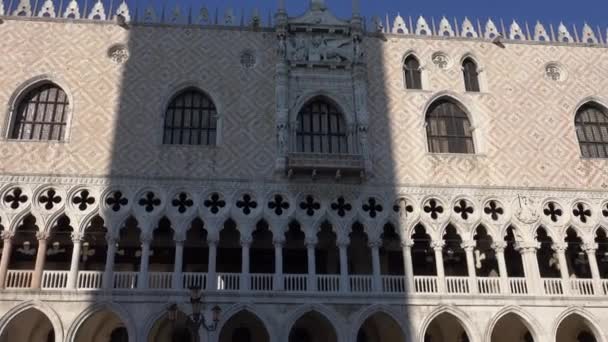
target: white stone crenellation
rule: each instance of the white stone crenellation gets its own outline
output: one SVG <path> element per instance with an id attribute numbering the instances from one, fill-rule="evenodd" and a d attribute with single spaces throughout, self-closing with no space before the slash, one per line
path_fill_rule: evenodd
<path id="1" fill-rule="evenodd" d="M 367 33 L 448 37 L 491 40 L 526 41 L 549 43 L 569 43 L 595 45 L 608 45 L 608 28 L 603 29 L 599 26 L 594 27 L 585 22 L 581 29 L 574 25 L 568 27 L 561 21 L 556 28 L 553 24 L 545 25 L 538 21 L 531 26 L 528 22 L 519 22 L 515 20 L 507 24 L 501 19 L 497 22 L 490 18 L 484 21 L 465 18 L 461 20 L 456 18 L 450 19 L 444 16 L 437 20 L 433 18 L 428 19 L 422 16 L 414 17 L 404 17 L 398 13 L 393 19 L 387 14 L 384 20 L 377 16 L 372 17 L 364 26 Z M 130 9 L 128 3 L 123 0 L 114 8 L 108 7 L 113 5 L 109 1 L 95 0 L 91 8 L 82 10 L 76 0 L 55 5 L 54 0 L 44 0 L 38 8 L 33 8 L 30 0 L 21 0 L 12 8 L 8 8 L 4 0 L 0 0 L 0 16 L 34 17 L 99 21 L 116 21 L 118 16 L 122 16 L 126 22 L 137 23 L 147 23 L 253 27 L 274 28 L 273 17 L 270 12 L 267 19 L 263 21 L 258 9 L 254 8 L 246 14 L 244 10 L 239 14 L 235 14 L 235 9 L 225 8 L 221 14 L 218 8 L 213 14 L 206 6 L 183 8 L 176 2 L 175 6 L 165 5 L 160 9 L 150 5 L 143 8 Z"/>

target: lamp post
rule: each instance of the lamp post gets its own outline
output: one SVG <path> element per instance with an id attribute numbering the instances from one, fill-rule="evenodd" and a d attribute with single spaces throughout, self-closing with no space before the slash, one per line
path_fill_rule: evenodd
<path id="1" fill-rule="evenodd" d="M 208 332 L 216 331 L 219 320 L 220 320 L 221 308 L 216 305 L 211 309 L 212 315 L 211 323 L 207 323 L 207 320 L 202 312 L 204 308 L 204 298 L 200 287 L 195 286 L 190 288 L 190 301 L 192 308 L 192 314 L 187 316 L 189 317 L 188 324 L 193 330 L 198 332 L 198 331 L 202 325 Z M 176 323 L 178 316 L 178 306 L 174 303 L 167 308 L 168 318 L 172 323 Z"/>

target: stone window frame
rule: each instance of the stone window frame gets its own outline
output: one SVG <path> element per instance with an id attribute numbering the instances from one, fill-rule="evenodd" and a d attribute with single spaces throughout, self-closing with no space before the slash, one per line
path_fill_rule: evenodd
<path id="1" fill-rule="evenodd" d="M 62 78 L 53 74 L 41 74 L 30 79 L 20 84 L 15 90 L 9 99 L 7 106 L 7 112 L 2 134 L 2 140 L 9 142 L 28 143 L 63 144 L 69 143 L 71 139 L 71 129 L 73 118 L 77 104 L 74 100 L 74 94 L 66 81 Z M 12 132 L 16 123 L 17 110 L 25 96 L 26 96 L 33 90 L 46 84 L 53 84 L 62 90 L 66 94 L 69 105 L 66 114 L 63 138 L 58 140 L 19 139 L 11 138 Z"/>
<path id="2" fill-rule="evenodd" d="M 581 146 L 581 141 L 578 135 L 577 128 L 577 121 L 578 117 L 582 112 L 585 107 L 594 107 L 604 113 L 604 115 L 608 115 L 608 105 L 606 105 L 608 102 L 596 97 L 587 97 L 578 103 L 574 110 L 572 115 L 573 125 L 573 132 L 574 138 L 576 142 L 578 150 L 579 158 L 583 159 L 594 160 L 601 160 L 608 159 L 608 155 L 605 157 L 600 157 L 588 156 L 584 155 Z"/>
<path id="3" fill-rule="evenodd" d="M 451 91 L 443 91 L 436 94 L 427 100 L 420 115 L 422 135 L 424 140 L 425 151 L 427 155 L 444 155 L 464 157 L 479 157 L 485 155 L 485 139 L 482 134 L 483 128 L 482 116 L 477 107 L 473 102 L 466 99 Z M 431 152 L 429 146 L 429 141 L 427 133 L 427 122 L 426 120 L 427 114 L 431 106 L 437 101 L 443 99 L 447 99 L 459 105 L 467 116 L 470 123 L 472 133 L 472 137 L 474 149 L 474 153 L 441 153 Z"/>
<path id="4" fill-rule="evenodd" d="M 194 81 L 186 81 L 167 87 L 163 92 L 163 98 L 157 111 L 160 114 L 157 118 L 157 132 L 155 141 L 158 146 L 170 149 L 174 148 L 181 149 L 212 149 L 220 147 L 223 141 L 223 118 L 224 108 L 222 99 L 218 92 L 212 89 L 207 88 L 201 83 Z M 206 95 L 215 106 L 216 110 L 216 125 L 215 144 L 185 145 L 187 144 L 164 144 L 164 133 L 166 110 L 176 96 L 189 89 L 195 89 Z"/>

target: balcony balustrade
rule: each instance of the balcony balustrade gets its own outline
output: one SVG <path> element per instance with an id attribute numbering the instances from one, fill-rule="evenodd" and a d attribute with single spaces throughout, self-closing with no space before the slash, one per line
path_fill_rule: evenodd
<path id="1" fill-rule="evenodd" d="M 207 291 L 272 292 L 301 293 L 310 292 L 338 294 L 342 293 L 357 294 L 366 294 L 375 293 L 391 295 L 398 294 L 421 295 L 447 295 L 460 296 L 464 295 L 523 296 L 531 295 L 584 297 L 597 295 L 608 296 L 608 279 L 602 279 L 597 284 L 591 279 L 540 278 L 541 293 L 537 293 L 531 288 L 527 278 L 519 277 L 507 278 L 504 290 L 502 277 L 476 277 L 474 283 L 471 277 L 461 276 L 457 277 L 447 276 L 442 280 L 437 276 L 414 276 L 410 290 L 406 276 L 382 275 L 378 283 L 380 288 L 376 290 L 374 275 L 348 275 L 346 288 L 342 288 L 341 276 L 336 274 L 319 274 L 311 276 L 307 274 L 264 274 L 216 273 L 215 288 L 212 288 L 207 273 L 184 272 L 177 278 L 178 284 L 174 286 L 174 272 L 149 272 L 146 290 L 181 290 L 193 287 L 199 287 Z M 76 280 L 76 290 L 97 291 L 104 289 L 104 271 L 79 271 Z M 141 289 L 140 272 L 112 272 L 111 290 L 124 290 Z M 68 289 L 69 271 L 44 271 L 42 275 L 41 289 L 54 291 Z M 28 289 L 32 287 L 33 271 L 25 270 L 8 270 L 5 282 L 5 289 Z"/>
<path id="2" fill-rule="evenodd" d="M 486 295 L 495 295 L 501 293 L 501 283 L 500 278 L 494 277 L 477 277 L 477 283 L 479 294 Z"/>
<path id="3" fill-rule="evenodd" d="M 69 271 L 44 271 L 43 274 L 41 288 L 48 290 L 59 290 L 67 288 L 68 277 L 69 275 Z"/>
<path id="4" fill-rule="evenodd" d="M 509 284 L 510 293 L 514 295 L 525 295 L 529 294 L 528 285 L 526 279 L 526 278 L 518 277 L 514 278 L 508 278 Z"/>

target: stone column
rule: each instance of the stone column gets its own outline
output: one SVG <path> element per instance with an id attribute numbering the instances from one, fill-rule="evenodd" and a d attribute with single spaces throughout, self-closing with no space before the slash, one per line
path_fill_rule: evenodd
<path id="1" fill-rule="evenodd" d="M 284 238 L 274 238 L 273 242 L 275 249 L 275 268 L 274 285 L 274 289 L 279 291 L 284 290 L 283 269 L 283 255 L 282 251 L 285 240 Z"/>
<path id="2" fill-rule="evenodd" d="M 9 231 L 1 231 L 1 237 L 3 240 L 3 249 L 2 254 L 0 258 L 0 289 L 5 289 L 6 283 L 8 268 L 12 252 L 12 238 L 14 237 L 14 233 Z"/>
<path id="3" fill-rule="evenodd" d="M 208 260 L 208 266 L 207 279 L 206 290 L 215 291 L 217 290 L 217 283 L 216 264 L 218 239 L 208 239 L 207 243 L 208 245 L 208 251 L 209 255 Z"/>
<path id="4" fill-rule="evenodd" d="M 414 277 L 412 257 L 412 253 L 413 241 L 411 240 L 406 240 L 401 242 L 403 256 L 404 266 L 404 271 L 406 291 L 408 293 L 415 293 L 414 282 Z"/>
<path id="5" fill-rule="evenodd" d="M 315 248 L 317 243 L 317 239 L 311 239 L 307 238 L 305 242 L 306 243 L 307 251 L 308 272 L 307 291 L 310 292 L 316 292 L 317 288 L 316 273 Z"/>
<path id="6" fill-rule="evenodd" d="M 474 294 L 478 293 L 476 270 L 475 265 L 474 256 L 473 252 L 476 245 L 474 241 L 468 241 L 462 243 L 461 247 L 465 250 L 466 257 L 467 269 L 469 280 L 470 293 Z"/>
<path id="7" fill-rule="evenodd" d="M 505 241 L 500 241 L 492 243 L 492 248 L 494 249 L 499 269 L 500 283 L 501 293 L 506 294 L 510 293 L 510 288 L 508 278 L 508 274 L 504 252 L 507 245 Z"/>
<path id="8" fill-rule="evenodd" d="M 439 241 L 432 241 L 432 247 L 434 251 L 437 273 L 438 293 L 445 293 L 445 275 L 443 257 L 443 248 L 446 243 L 443 240 Z"/>
<path id="9" fill-rule="evenodd" d="M 350 238 L 348 236 L 344 236 L 338 238 L 337 244 L 339 249 L 340 273 L 340 290 L 342 293 L 346 293 L 350 292 L 350 288 L 348 264 L 348 246 L 350 242 Z"/>
<path id="10" fill-rule="evenodd" d="M 47 245 L 49 236 L 49 232 L 41 231 L 36 233 L 36 236 L 38 240 L 38 247 L 36 259 L 35 264 L 35 268 L 33 273 L 32 278 L 31 288 L 40 289 L 41 287 L 42 280 L 47 251 Z"/>
<path id="11" fill-rule="evenodd" d="M 104 270 L 103 281 L 103 288 L 108 290 L 112 290 L 114 286 L 114 282 L 113 278 L 116 248 L 117 241 L 116 237 L 109 235 L 106 236 L 107 245 L 107 249 L 106 262 Z"/>
<path id="12" fill-rule="evenodd" d="M 182 273 L 183 265 L 184 240 L 184 237 L 177 237 L 175 240 L 175 259 L 173 275 L 172 282 L 172 286 L 174 290 L 181 290 L 183 287 Z"/>
<path id="13" fill-rule="evenodd" d="M 143 289 L 147 289 L 149 281 L 149 267 L 150 245 L 153 238 L 152 233 L 151 234 L 142 235 L 141 244 L 141 255 L 139 275 L 138 284 L 138 288 Z"/>
<path id="14" fill-rule="evenodd" d="M 518 242 L 516 246 L 516 250 L 518 250 L 522 256 L 522 260 L 524 267 L 525 276 L 528 284 L 528 289 L 529 293 L 534 294 L 544 294 L 544 289 L 541 283 L 540 273 L 536 253 L 539 246 L 539 242 L 527 243 L 520 243 Z"/>
<path id="15" fill-rule="evenodd" d="M 603 294 L 602 290 L 601 277 L 597 261 L 596 252 L 598 247 L 598 243 L 586 243 L 581 246 L 587 255 L 590 269 L 592 277 L 594 290 L 594 294 L 598 295 Z"/>
<path id="16" fill-rule="evenodd" d="M 250 247 L 252 242 L 251 237 L 246 236 L 241 238 L 242 258 L 242 268 L 240 284 L 240 291 L 248 291 L 250 288 Z"/>
<path id="17" fill-rule="evenodd" d="M 382 243 L 381 239 L 376 241 L 370 241 L 368 244 L 371 250 L 372 261 L 373 287 L 374 292 L 381 292 L 382 290 L 381 267 L 380 262 L 379 249 Z"/>
<path id="18" fill-rule="evenodd" d="M 564 295 L 569 294 L 570 290 L 569 274 L 568 267 L 565 255 L 565 252 L 567 248 L 567 243 L 554 243 L 552 248 L 556 253 L 558 257 L 560 273 L 562 281 L 562 286 Z"/>
<path id="19" fill-rule="evenodd" d="M 70 270 L 68 275 L 67 284 L 67 289 L 76 289 L 77 285 L 77 281 L 79 269 L 79 265 L 81 249 L 83 235 L 79 233 L 72 233 L 73 248 L 71 260 Z"/>

